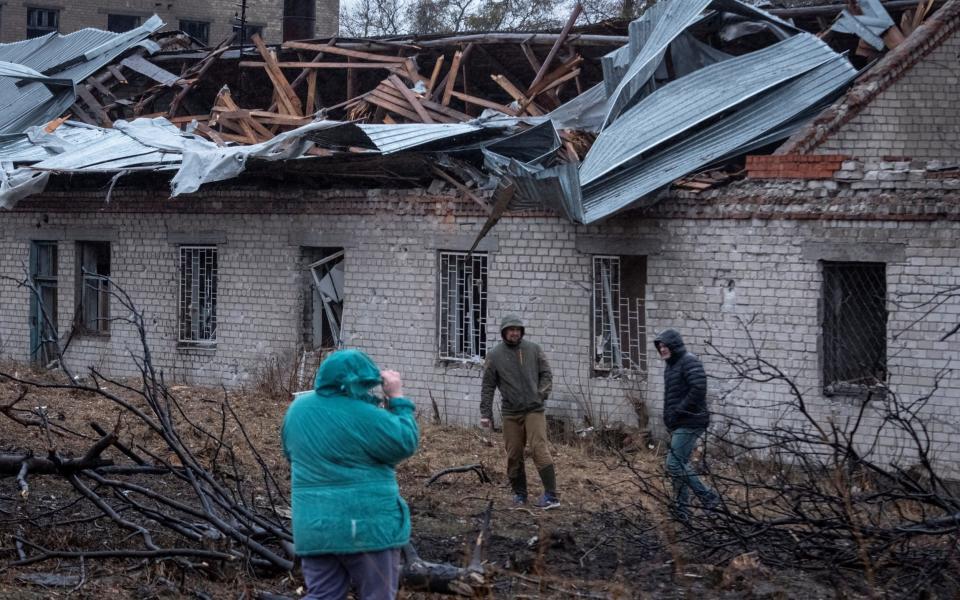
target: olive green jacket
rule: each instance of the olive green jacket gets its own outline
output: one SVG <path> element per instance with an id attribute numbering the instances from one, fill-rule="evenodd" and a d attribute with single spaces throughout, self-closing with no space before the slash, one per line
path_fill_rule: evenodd
<path id="1" fill-rule="evenodd" d="M 544 410 L 544 405 L 552 388 L 552 374 L 547 360 L 541 348 L 535 343 L 521 339 L 519 344 L 512 346 L 504 342 L 499 344 L 486 356 L 481 395 L 480 413 L 482 418 L 492 419 L 492 408 L 495 389 L 499 388 L 501 395 L 501 406 L 503 415 L 518 415 Z"/>

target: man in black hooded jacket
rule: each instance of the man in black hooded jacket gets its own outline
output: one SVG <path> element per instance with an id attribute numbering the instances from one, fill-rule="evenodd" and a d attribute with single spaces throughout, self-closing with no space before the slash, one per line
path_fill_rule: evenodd
<path id="1" fill-rule="evenodd" d="M 678 519 L 686 519 L 689 515 L 689 493 L 691 489 L 705 508 L 712 509 L 718 504 L 717 494 L 703 484 L 689 463 L 689 459 L 698 439 L 705 431 L 709 423 L 709 413 L 706 403 L 707 380 L 702 363 L 695 355 L 687 351 L 681 335 L 673 329 L 666 329 L 653 342 L 661 357 L 665 360 L 663 420 L 672 437 L 666 460 L 666 471 L 670 475 L 675 494 L 675 504 L 673 508 Z"/>

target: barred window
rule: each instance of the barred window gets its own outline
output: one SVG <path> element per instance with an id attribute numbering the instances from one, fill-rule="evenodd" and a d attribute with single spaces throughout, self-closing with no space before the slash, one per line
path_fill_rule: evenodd
<path id="1" fill-rule="evenodd" d="M 217 321 L 216 317 L 217 299 L 217 248 L 213 246 L 180 246 L 180 277 L 179 328 L 179 342 L 185 344 L 213 344 L 216 340 Z"/>
<path id="2" fill-rule="evenodd" d="M 78 242 L 77 247 L 77 277 L 75 321 L 80 330 L 89 333 L 107 333 L 109 329 L 109 308 L 110 244 L 106 242 Z"/>
<path id="3" fill-rule="evenodd" d="M 447 252 L 440 252 L 439 277 L 438 330 L 439 358 L 451 360 L 480 360 L 486 353 L 487 287 L 487 255 L 481 253 Z"/>
<path id="4" fill-rule="evenodd" d="M 598 375 L 627 370 L 646 371 L 646 329 L 645 314 L 646 258 L 629 256 L 594 256 L 593 261 L 592 329 L 593 339 L 593 371 Z"/>
<path id="5" fill-rule="evenodd" d="M 826 395 L 863 393 L 868 388 L 886 381 L 886 337 L 887 323 L 885 263 L 831 262 L 824 261 L 823 266 L 823 318 L 822 327 L 824 391 Z"/>

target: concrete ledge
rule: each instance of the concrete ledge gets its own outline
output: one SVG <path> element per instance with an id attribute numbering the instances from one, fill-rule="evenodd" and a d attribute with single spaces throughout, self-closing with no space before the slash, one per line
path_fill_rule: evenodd
<path id="1" fill-rule="evenodd" d="M 66 239 L 66 230 L 62 227 L 22 227 L 15 230 L 15 239 L 23 241 L 61 241 Z"/>
<path id="2" fill-rule="evenodd" d="M 341 233 L 333 233 L 311 230 L 293 230 L 289 233 L 288 240 L 289 245 L 298 246 L 329 248 L 345 248 L 356 247 L 358 239 L 354 236 L 348 236 Z"/>
<path id="3" fill-rule="evenodd" d="M 91 241 L 114 242 L 117 240 L 117 228 L 109 227 L 104 228 L 70 227 L 64 230 L 65 235 L 65 239 L 80 241 Z"/>
<path id="4" fill-rule="evenodd" d="M 641 256 L 657 255 L 661 253 L 663 246 L 662 241 L 656 238 L 642 238 L 622 236 L 576 235 L 575 248 L 583 254 L 598 255 Z"/>
<path id="5" fill-rule="evenodd" d="M 476 235 L 440 234 L 435 234 L 427 238 L 425 242 L 425 247 L 440 250 L 463 251 L 469 251 L 471 247 L 476 239 Z M 497 236 L 491 235 L 487 235 L 480 242 L 475 250 L 478 252 L 497 252 L 499 249 L 499 241 Z"/>
<path id="6" fill-rule="evenodd" d="M 192 232 L 168 231 L 168 244 L 179 245 L 199 244 L 208 245 L 221 245 L 226 243 L 227 239 L 226 233 L 221 231 L 206 231 Z"/>
<path id="7" fill-rule="evenodd" d="M 906 244 L 898 243 L 829 242 L 806 242 L 802 247 L 802 259 L 809 261 L 816 261 L 820 260 L 831 261 L 899 263 L 906 262 Z"/>

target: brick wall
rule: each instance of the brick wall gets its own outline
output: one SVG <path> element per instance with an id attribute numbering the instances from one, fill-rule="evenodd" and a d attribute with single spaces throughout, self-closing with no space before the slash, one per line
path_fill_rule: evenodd
<path id="1" fill-rule="evenodd" d="M 848 212 L 817 206 L 823 188 L 801 192 L 787 186 L 730 188 L 727 198 L 678 199 L 643 214 L 621 216 L 602 225 L 576 227 L 554 216 L 529 214 L 504 217 L 489 237 L 489 342 L 497 341 L 496 322 L 508 311 L 526 316 L 530 338 L 542 344 L 554 367 L 556 386 L 551 410 L 582 416 L 587 409 L 602 421 L 633 420 L 630 396 L 646 397 L 658 430 L 662 370 L 648 343 L 649 382 L 590 377 L 591 253 L 647 253 L 647 324 L 653 332 L 675 326 L 685 335 L 690 350 L 704 356 L 711 379 L 712 408 L 720 415 L 747 417 L 761 423 L 782 417 L 789 390 L 777 383 L 730 383 L 731 369 L 711 354 L 707 340 L 723 353 L 749 352 L 747 332 L 765 357 L 795 380 L 818 420 L 842 420 L 854 415 L 858 404 L 848 399 L 822 396 L 820 344 L 821 259 L 886 262 L 890 385 L 902 396 L 913 401 L 937 387 L 927 406 L 938 460 L 960 466 L 960 449 L 951 441 L 960 423 L 960 380 L 949 364 L 960 348 L 960 336 L 938 341 L 960 318 L 960 297 L 946 297 L 929 316 L 921 302 L 946 288 L 960 286 L 960 215 L 954 197 L 924 195 L 924 202 L 954 207 L 947 212 L 912 211 L 905 202 L 888 218 L 870 218 L 872 208 L 860 199 L 833 200 Z M 476 420 L 481 375 L 476 364 L 439 362 L 436 357 L 436 286 L 437 250 L 465 250 L 484 221 L 470 206 L 442 196 L 383 192 L 283 198 L 267 191 L 233 204 L 245 192 L 209 192 L 190 199 L 191 214 L 177 213 L 168 200 L 151 202 L 120 189 L 108 207 L 73 193 L 25 201 L 22 210 L 0 216 L 0 273 L 16 276 L 28 256 L 29 238 L 60 239 L 60 327 L 66 331 L 72 314 L 74 235 L 105 229 L 113 234 L 112 274 L 146 313 L 155 358 L 170 380 L 248 386 L 269 358 L 293 351 L 300 336 L 300 245 L 346 247 L 344 333 L 349 345 L 363 348 L 384 366 L 398 367 L 406 374 L 408 392 L 428 412 L 431 396 L 448 422 L 469 423 Z M 177 245 L 190 234 L 220 237 L 218 346 L 212 352 L 176 348 Z M 131 374 L 126 354 L 137 347 L 130 328 L 118 324 L 109 338 L 80 337 L 71 343 L 71 361 Z M 22 359 L 27 357 L 27 292 L 5 280 L 0 283 L 0 348 L 4 357 Z M 895 440 L 884 438 L 880 443 L 892 450 Z"/>
<path id="2" fill-rule="evenodd" d="M 107 0 L 93 1 L 38 0 L 34 2 L 4 3 L 0 9 L 0 42 L 10 42 L 24 39 L 26 35 L 28 7 L 39 7 L 59 10 L 60 32 L 65 34 L 87 27 L 107 29 L 107 14 L 137 15 L 143 22 L 155 13 L 166 23 L 164 30 L 178 29 L 180 20 L 210 21 L 210 45 L 215 45 L 232 33 L 235 14 L 239 14 L 239 0 L 214 0 L 199 3 L 171 2 L 158 3 L 145 0 L 130 0 L 119 2 Z M 264 37 L 270 43 L 279 43 L 282 39 L 282 22 L 283 0 L 263 0 L 258 2 L 248 1 L 247 20 L 250 25 L 264 26 Z M 316 0 L 316 37 L 336 36 L 338 29 L 339 0 Z"/>
<path id="3" fill-rule="evenodd" d="M 960 31 L 954 31 L 951 36 L 875 98 L 816 149 L 816 153 L 833 154 L 840 152 L 862 159 L 879 159 L 886 156 L 899 156 L 916 159 L 960 159 L 960 104 L 956 100 L 960 95 Z"/>

